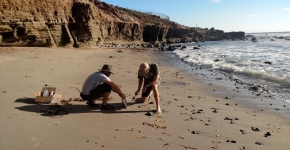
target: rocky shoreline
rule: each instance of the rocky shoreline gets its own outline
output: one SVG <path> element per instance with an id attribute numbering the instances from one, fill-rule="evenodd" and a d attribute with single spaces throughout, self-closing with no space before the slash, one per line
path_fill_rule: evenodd
<path id="1" fill-rule="evenodd" d="M 177 58 L 174 54 L 158 52 L 155 51 L 154 54 L 158 59 L 161 64 L 169 66 L 178 68 L 196 78 L 197 78 L 200 83 L 206 84 L 210 87 L 214 86 L 217 88 L 209 92 L 217 94 L 227 93 L 228 95 L 223 98 L 226 99 L 235 99 L 241 102 L 245 102 L 253 104 L 253 106 L 257 106 L 262 111 L 266 110 L 271 111 L 277 114 L 286 118 L 286 119 L 290 119 L 288 115 L 289 111 L 289 107 L 285 101 L 281 100 L 266 87 L 262 85 L 258 85 L 244 80 L 230 74 L 226 72 L 224 72 L 210 68 L 198 66 L 199 65 L 191 65 L 184 61 Z M 176 77 L 180 76 L 177 73 Z M 217 89 L 220 89 L 219 93 Z"/>

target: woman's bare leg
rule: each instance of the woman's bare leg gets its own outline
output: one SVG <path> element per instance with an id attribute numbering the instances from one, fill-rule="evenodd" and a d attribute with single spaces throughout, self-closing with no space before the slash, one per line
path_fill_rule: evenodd
<path id="1" fill-rule="evenodd" d="M 155 100 L 156 104 L 156 109 L 155 114 L 160 114 L 162 112 L 160 106 L 160 99 L 159 95 L 158 86 L 159 85 L 156 84 L 152 85 L 152 88 Z"/>

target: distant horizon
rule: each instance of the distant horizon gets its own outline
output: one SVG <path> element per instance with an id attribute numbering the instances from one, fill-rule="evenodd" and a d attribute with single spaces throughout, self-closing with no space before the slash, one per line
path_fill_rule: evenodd
<path id="1" fill-rule="evenodd" d="M 140 0 L 100 0 L 106 3 L 125 8 L 136 10 L 145 10 L 149 12 L 155 12 L 169 16 L 170 20 L 189 27 L 213 28 L 227 32 L 235 32 L 242 31 L 246 33 L 280 32 L 290 31 L 290 0 L 251 0 L 198 0 L 194 1 L 190 0 L 183 0 L 182 2 L 175 0 L 157 0 L 148 0 L 144 1 Z"/>
<path id="2" fill-rule="evenodd" d="M 290 31 L 276 31 L 272 32 L 245 32 L 246 34 L 253 33 L 288 33 L 289 32 L 290 34 Z"/>

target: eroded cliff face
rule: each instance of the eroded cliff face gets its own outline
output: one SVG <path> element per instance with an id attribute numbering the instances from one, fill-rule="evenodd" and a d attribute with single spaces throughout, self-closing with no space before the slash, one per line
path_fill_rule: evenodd
<path id="1" fill-rule="evenodd" d="M 65 14 L 69 14 L 70 10 L 66 9 L 67 6 L 72 4 L 67 2 L 63 3 L 59 1 L 45 1 L 41 2 L 36 0 L 31 1 L 11 0 L 2 0 L 0 6 L 0 34 L 2 38 L 1 44 L 5 46 L 50 46 L 58 44 L 69 39 L 62 39 L 58 37 L 64 38 L 68 37 L 68 33 L 62 35 L 61 31 L 65 31 L 65 24 L 66 26 L 68 16 Z"/>
<path id="2" fill-rule="evenodd" d="M 186 38 L 197 41 L 202 40 L 206 37 L 207 32 L 202 29 L 196 29 L 182 26 L 174 22 L 154 16 L 147 17 L 143 14 L 139 16 L 123 9 L 95 0 L 1 0 L 0 7 L 0 46 L 48 46 L 71 47 L 88 46 L 93 47 L 99 44 L 111 42 L 121 43 L 156 42 L 156 41 L 163 42 L 172 39 L 184 39 Z M 154 22 L 149 21 L 154 19 Z"/>
<path id="3" fill-rule="evenodd" d="M 143 41 L 143 27 L 137 20 L 137 19 L 129 15 L 119 11 L 110 5 L 98 1 L 74 0 L 45 0 L 41 1 L 37 0 L 2 0 L 0 7 L 0 44 L 3 46 L 76 46 L 74 47 L 83 46 L 94 46 L 99 43 L 113 41 Z"/>

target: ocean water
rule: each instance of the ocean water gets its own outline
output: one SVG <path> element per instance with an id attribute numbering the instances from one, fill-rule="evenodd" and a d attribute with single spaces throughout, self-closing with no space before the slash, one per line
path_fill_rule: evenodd
<path id="1" fill-rule="evenodd" d="M 225 72 L 236 78 L 255 85 L 259 85 L 267 89 L 272 94 L 289 103 L 290 103 L 290 40 L 285 40 L 290 38 L 290 32 L 281 32 L 279 33 L 250 33 L 245 35 L 252 35 L 257 38 L 258 42 L 252 42 L 250 37 L 249 39 L 244 41 L 209 41 L 197 43 L 192 43 L 180 44 L 186 46 L 186 48 L 182 50 L 179 48 L 172 53 L 177 56 L 179 60 L 185 62 L 191 66 L 195 66 L 204 67 Z M 200 49 L 194 49 L 192 48 L 200 46 Z M 285 37 L 283 38 L 277 38 L 279 37 Z"/>

